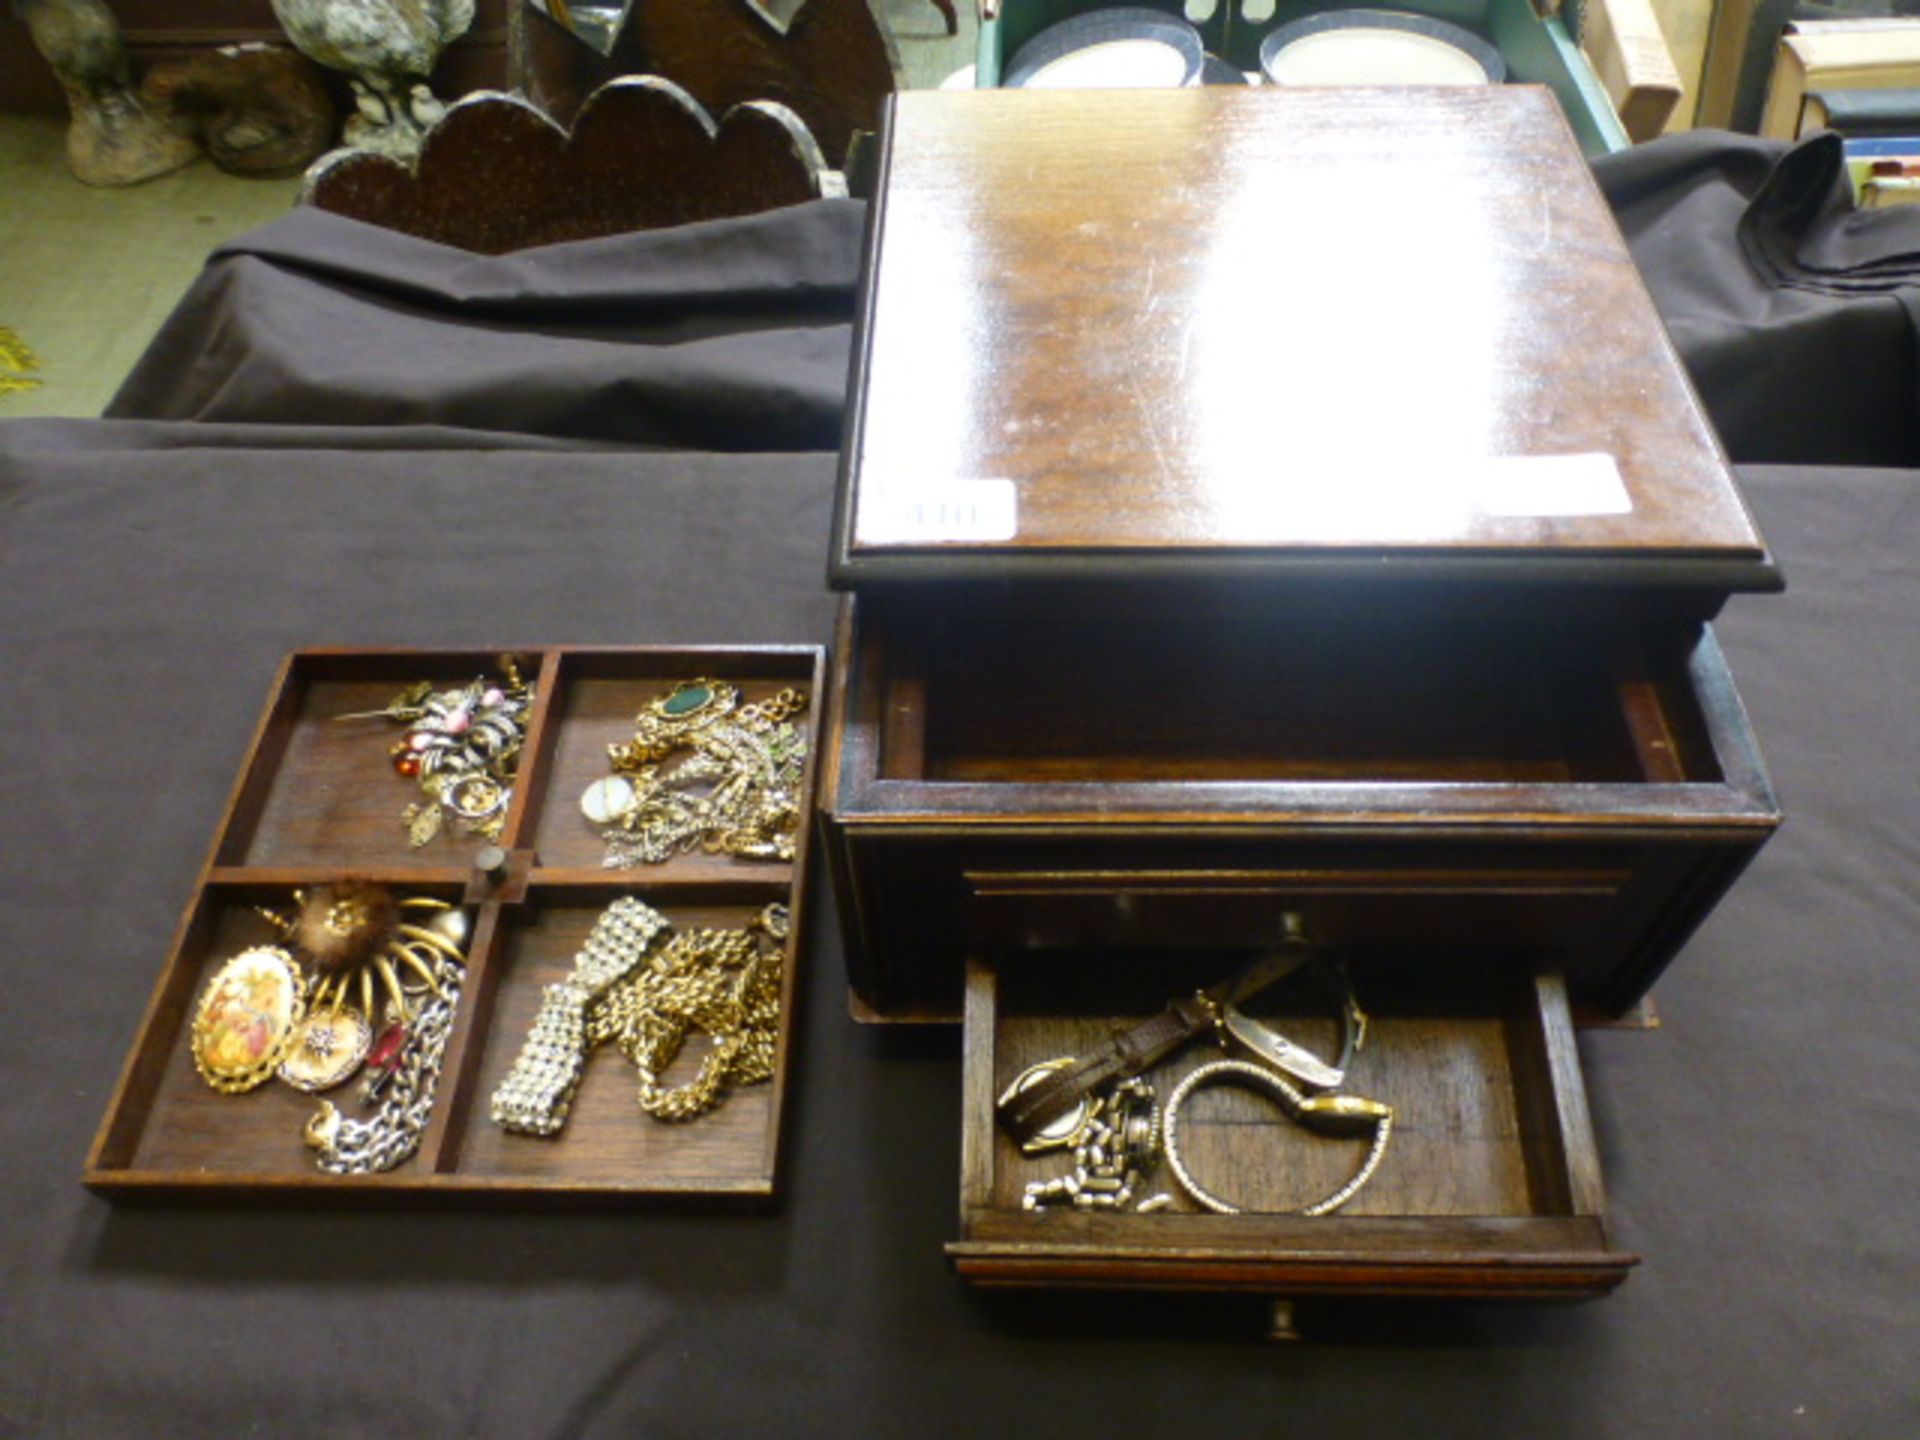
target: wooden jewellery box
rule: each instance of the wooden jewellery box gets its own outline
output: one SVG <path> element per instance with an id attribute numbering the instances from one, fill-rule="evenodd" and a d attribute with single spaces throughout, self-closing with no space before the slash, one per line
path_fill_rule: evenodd
<path id="1" fill-rule="evenodd" d="M 421 792 L 388 762 L 402 729 L 378 714 L 406 686 L 459 687 L 503 672 L 496 652 L 303 650 L 285 661 L 86 1166 L 85 1183 L 114 1200 L 286 1204 L 768 1204 L 777 1193 L 808 850 L 804 824 L 791 861 L 691 850 L 658 864 L 606 869 L 603 837 L 582 813 L 582 791 L 609 773 L 608 745 L 634 739 L 636 714 L 665 695 L 729 686 L 746 706 L 791 689 L 813 701 L 792 722 L 810 742 L 799 813 L 810 811 L 824 655 L 817 647 L 557 649 L 515 650 L 516 669 L 534 688 L 510 804 L 494 848 L 450 822 L 417 846 L 401 816 Z M 286 909 L 292 891 L 351 880 L 463 905 L 471 919 L 464 974 L 429 1116 L 416 1153 L 386 1173 L 323 1174 L 302 1132 L 322 1099 L 355 1116 L 357 1080 L 324 1094 L 305 1094 L 275 1079 L 241 1094 L 220 1094 L 197 1073 L 192 1038 L 199 999 L 226 958 L 279 938 L 255 907 Z M 596 919 L 621 895 L 653 907 L 679 931 L 747 929 L 772 905 L 788 905 L 792 922 L 777 945 L 779 1005 L 770 1081 L 731 1088 L 715 1108 L 681 1124 L 661 1123 L 640 1110 L 636 1074 L 611 1041 L 590 1052 L 563 1128 L 551 1136 L 509 1133 L 491 1120 L 488 1101 L 514 1065 L 549 986 L 567 980 Z M 660 1080 L 677 1088 L 698 1071 L 708 1047 L 697 1026 Z"/>
<path id="2" fill-rule="evenodd" d="M 824 832 L 841 908 L 856 1011 L 879 1019 L 965 1019 L 967 1062 L 960 1270 L 981 1281 L 1468 1294 L 1584 1295 L 1612 1288 L 1632 1261 L 1609 1247 L 1570 1013 L 1629 1011 L 1776 825 L 1779 811 L 1709 623 L 1729 593 L 1778 589 L 1777 572 L 1559 109 L 1541 88 L 1472 90 L 913 93 L 895 97 L 885 126 L 831 565 L 845 602 L 822 770 Z M 995 1128 L 991 1103 L 1016 1076 L 1218 978 L 1292 929 L 1346 966 L 1377 1025 L 1351 1076 L 1396 1106 L 1400 1129 L 1375 1179 L 1336 1216 L 1023 1212 L 1024 1186 L 1048 1170 Z M 1194 1113 L 1195 1136 L 1267 1133 L 1273 1159 L 1232 1165 L 1250 1205 L 1281 1210 L 1314 1145 L 1262 1100 L 1230 1091 Z M 1264 1000 L 1302 1036 L 1329 1034 L 1311 990 L 1280 986 Z M 1213 1050 L 1196 1043 L 1151 1076 L 1162 1093 Z"/>

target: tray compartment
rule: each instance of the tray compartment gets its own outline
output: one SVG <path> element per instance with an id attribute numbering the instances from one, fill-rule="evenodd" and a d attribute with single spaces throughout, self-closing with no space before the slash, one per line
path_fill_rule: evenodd
<path id="1" fill-rule="evenodd" d="M 790 936 L 782 976 L 782 1018 L 776 1079 L 729 1090 L 718 1107 L 687 1123 L 657 1122 L 637 1106 L 637 1072 L 611 1042 L 590 1054 L 563 1131 L 546 1139 L 507 1132 L 491 1121 L 489 1099 L 516 1059 L 547 985 L 562 980 L 600 913 L 619 893 L 630 893 L 661 910 L 677 929 L 745 927 L 768 904 L 786 898 L 782 884 L 736 884 L 676 889 L 671 899 L 657 892 L 547 886 L 514 912 L 501 937 L 500 959 L 483 1006 L 484 1024 L 455 1111 L 454 1133 L 440 1167 L 463 1182 L 594 1188 L 662 1196 L 694 1194 L 766 1199 L 773 1191 L 794 1001 L 794 947 Z M 664 1078 L 669 1085 L 691 1079 L 708 1047 L 705 1037 L 692 1034 Z"/>
<path id="2" fill-rule="evenodd" d="M 580 872 L 580 879 L 705 882 L 747 876 L 790 884 L 792 867 L 785 862 L 752 860 L 694 850 L 661 863 L 608 871 L 603 865 L 605 847 L 599 831 L 580 811 L 580 797 L 589 784 L 612 773 L 606 747 L 632 738 L 635 718 L 645 705 L 669 692 L 680 681 L 701 677 L 730 682 L 741 688 L 743 705 L 765 700 L 786 687 L 807 692 L 810 707 L 792 720 L 804 734 L 814 729 L 811 713 L 819 704 L 813 650 L 799 647 L 789 650 L 654 649 L 641 651 L 598 651 L 564 656 L 560 663 L 553 721 L 544 735 L 539 782 L 532 792 L 526 834 L 543 870 Z"/>
<path id="3" fill-rule="evenodd" d="M 124 1088 L 98 1146 L 88 1177 L 99 1188 L 168 1188 L 194 1191 L 217 1185 L 248 1191 L 273 1183 L 326 1186 L 404 1183 L 432 1168 L 440 1143 L 449 1085 L 443 1072 L 435 1115 L 415 1156 L 384 1176 L 334 1177 L 318 1170 L 301 1131 L 321 1099 L 330 1099 L 349 1115 L 360 1113 L 354 1093 L 358 1078 L 321 1095 L 305 1094 L 275 1079 L 237 1096 L 216 1092 L 196 1073 L 188 1034 L 202 989 L 212 972 L 232 956 L 251 946 L 280 943 L 277 935 L 253 907 L 284 908 L 290 904 L 289 886 L 278 884 L 223 884 L 206 887 L 187 917 L 174 958 L 163 977 Z M 471 1018 L 470 993 L 484 970 L 492 939 L 490 921 L 476 912 L 469 942 L 467 979 L 449 1045 L 451 1056 Z M 396 893 L 460 902 L 458 886 L 416 884 L 397 887 Z M 315 872 L 308 883 L 326 883 L 339 875 Z"/>
<path id="4" fill-rule="evenodd" d="M 464 869 L 485 841 L 447 825 L 427 846 L 412 847 L 400 814 L 422 796 L 416 784 L 393 770 L 388 751 L 404 735 L 404 727 L 379 717 L 345 722 L 336 716 L 383 709 L 407 683 L 430 678 L 438 689 L 460 685 L 482 674 L 500 677 L 499 652 L 370 652 L 314 651 L 291 656 L 262 726 L 217 850 L 216 863 L 228 868 L 320 867 L 361 872 L 380 869 Z M 540 672 L 540 654 L 514 651 L 530 681 Z M 524 800 L 517 789 L 506 823 L 510 834 Z"/>
<path id="5" fill-rule="evenodd" d="M 1724 778 L 1670 635 L 1600 626 L 1507 624 L 1462 633 L 1457 615 L 1383 614 L 1358 627 L 1259 626 L 1246 614 L 1208 615 L 1187 608 L 1085 613 L 1066 608 L 1039 625 L 1016 613 L 982 619 L 973 608 L 872 607 L 857 698 L 878 706 L 878 780 L 942 783 L 1124 784 L 1192 781 L 1507 784 L 1717 783 Z"/>
<path id="6" fill-rule="evenodd" d="M 1599 1172 L 1563 985 L 1553 973 L 1533 976 L 1495 965 L 1441 974 L 1428 967 L 1353 963 L 1354 984 L 1373 1022 L 1350 1071 L 1349 1090 L 1395 1106 L 1394 1133 L 1372 1181 L 1333 1217 L 1209 1214 L 1181 1193 L 1163 1163 L 1140 1192 L 1173 1194 L 1173 1209 L 1151 1214 L 1021 1210 L 1026 1183 L 1065 1172 L 1062 1154 L 1025 1157 L 992 1121 L 992 1101 L 1029 1063 L 1081 1050 L 1160 1008 L 1168 997 L 1216 980 L 1236 962 L 1215 952 L 1087 954 L 1031 951 L 971 963 L 969 970 L 962 1178 L 962 1237 L 949 1251 L 961 1273 L 985 1285 L 1068 1284 L 1154 1288 L 1246 1288 L 1283 1296 L 1341 1292 L 1578 1297 L 1610 1291 L 1635 1261 L 1607 1244 Z M 1296 1206 L 1320 1199 L 1352 1175 L 1367 1141 L 1317 1137 L 1297 1127 L 1272 1104 L 1243 1090 L 1217 1086 L 1192 1096 L 1181 1127 L 1183 1156 L 1211 1190 L 1245 1205 Z M 1290 980 L 1247 1007 L 1322 1055 L 1335 1043 L 1326 1003 L 1313 986 Z M 1221 1053 L 1203 1039 L 1165 1059 L 1148 1074 L 1163 1101 L 1184 1074 Z"/>

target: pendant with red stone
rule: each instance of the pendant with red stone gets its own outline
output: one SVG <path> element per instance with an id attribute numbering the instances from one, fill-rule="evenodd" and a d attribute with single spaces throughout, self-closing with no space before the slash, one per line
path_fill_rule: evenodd
<path id="1" fill-rule="evenodd" d="M 388 1026 L 369 1049 L 365 1063 L 370 1070 L 385 1070 L 393 1067 L 408 1037 L 407 1027 L 402 1023 L 395 1023 Z"/>
<path id="2" fill-rule="evenodd" d="M 362 1090 L 363 1097 L 370 1100 L 383 1089 L 397 1069 L 409 1037 L 408 1027 L 403 1023 L 395 1023 L 388 1026 L 373 1043 L 369 1049 L 364 1063 L 365 1081 Z"/>

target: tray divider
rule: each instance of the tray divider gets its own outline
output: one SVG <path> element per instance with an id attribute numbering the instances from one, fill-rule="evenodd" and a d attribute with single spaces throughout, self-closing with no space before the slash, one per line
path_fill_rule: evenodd
<path id="1" fill-rule="evenodd" d="M 1642 774 L 1649 783 L 1684 783 L 1687 779 L 1680 747 L 1661 700 L 1660 692 L 1637 637 L 1624 637 L 1610 652 L 1609 665 L 1632 748 Z"/>
<path id="2" fill-rule="evenodd" d="M 201 889 L 237 886 L 286 889 L 336 882 L 347 877 L 396 889 L 427 888 L 461 890 L 471 873 L 467 868 L 455 866 L 407 867 L 387 865 L 351 868 L 334 865 L 305 864 L 286 866 L 215 866 L 206 871 Z"/>
<path id="3" fill-rule="evenodd" d="M 502 965 L 499 958 L 505 943 L 504 906 L 488 902 L 479 907 L 469 949 L 468 972 L 462 995 L 461 1012 L 443 1060 L 440 1092 L 418 1162 L 425 1173 L 442 1174 L 457 1171 L 473 1104 L 479 1061 L 491 1023 Z"/>
<path id="4" fill-rule="evenodd" d="M 519 848 L 532 825 L 529 817 L 537 815 L 544 800 L 551 753 L 559 725 L 551 718 L 558 713 L 562 651 L 548 648 L 540 653 L 534 705 L 528 719 L 521 762 L 515 780 L 513 802 L 499 845 L 509 851 Z"/>
<path id="5" fill-rule="evenodd" d="M 808 740 L 801 780 L 801 795 L 811 798 L 798 824 L 793 857 L 780 887 L 789 913 L 789 929 L 782 958 L 781 1008 L 776 1053 L 781 1057 L 768 1116 L 766 1142 L 771 1161 L 771 1183 L 776 1193 L 783 1187 L 787 1162 L 790 1103 L 796 1096 L 801 1066 L 800 1039 L 804 1031 L 797 1014 L 804 993 L 799 976 L 802 949 L 810 917 L 808 877 L 812 874 L 810 857 L 815 838 L 814 818 L 821 789 L 825 717 L 830 703 L 826 652 L 816 648 L 802 658 L 809 699 L 804 728 Z"/>

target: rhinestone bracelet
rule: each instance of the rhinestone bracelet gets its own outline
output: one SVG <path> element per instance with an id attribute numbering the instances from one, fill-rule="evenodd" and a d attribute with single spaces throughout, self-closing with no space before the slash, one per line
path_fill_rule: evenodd
<path id="1" fill-rule="evenodd" d="M 671 928 L 664 916 L 634 898 L 624 896 L 614 901 L 600 917 L 577 956 L 568 979 L 546 986 L 540 1008 L 515 1062 L 491 1098 L 493 1121 L 510 1131 L 541 1136 L 554 1136 L 564 1126 L 573 1094 L 584 1072 L 588 1011 L 606 992 L 640 965 L 656 941 Z"/>

